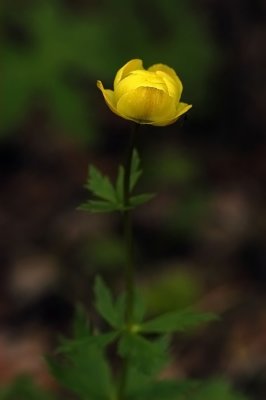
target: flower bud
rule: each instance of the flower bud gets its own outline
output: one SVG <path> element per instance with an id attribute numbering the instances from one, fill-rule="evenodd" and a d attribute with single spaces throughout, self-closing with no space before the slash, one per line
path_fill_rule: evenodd
<path id="1" fill-rule="evenodd" d="M 147 124 L 159 126 L 164 126 L 172 124 L 183 114 L 193 106 L 180 102 L 183 87 L 181 82 L 173 69 L 163 64 L 155 64 L 146 70 L 143 68 L 142 61 L 138 59 L 134 59 L 125 64 L 117 73 L 114 82 L 114 90 L 105 89 L 101 81 L 97 81 L 97 86 L 101 91 L 108 106 L 114 113 L 123 118 L 130 120 L 140 124 Z"/>

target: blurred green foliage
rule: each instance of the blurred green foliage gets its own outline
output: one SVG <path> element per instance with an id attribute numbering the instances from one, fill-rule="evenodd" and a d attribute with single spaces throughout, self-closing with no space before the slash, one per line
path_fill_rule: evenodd
<path id="1" fill-rule="evenodd" d="M 187 154 L 182 153 L 182 150 L 169 147 L 163 151 L 158 152 L 156 155 L 156 161 L 161 168 L 153 168 L 154 164 L 150 161 L 149 170 L 147 173 L 149 173 L 149 177 L 152 177 L 155 182 L 160 185 L 179 184 L 185 184 L 191 181 L 196 179 L 199 175 L 201 171 L 201 167 L 194 157 Z M 154 154 L 149 155 L 151 159 L 155 159 Z"/>
<path id="2" fill-rule="evenodd" d="M 195 104 L 196 113 L 207 111 L 206 97 L 208 93 L 208 81 L 218 61 L 218 55 L 204 18 L 187 0 L 169 0 L 162 2 L 157 0 L 142 2 L 138 0 L 124 0 L 102 1 L 93 5 L 88 2 L 87 7 L 70 6 L 59 0 L 40 0 L 21 2 L 15 0 L 4 4 L 3 13 L 5 38 L 2 51 L 3 57 L 3 108 L 0 128 L 3 135 L 19 127 L 37 104 L 49 112 L 51 123 L 72 135 L 92 142 L 100 118 L 95 107 L 96 89 L 95 82 L 97 78 L 102 79 L 107 86 L 112 84 L 113 77 L 119 67 L 131 58 L 143 58 L 146 67 L 158 61 L 174 67 L 183 80 L 185 89 L 184 100 Z"/>
<path id="3" fill-rule="evenodd" d="M 84 258 L 86 265 L 90 265 L 90 270 L 103 271 L 101 270 L 109 269 L 113 271 L 116 270 L 124 265 L 125 256 L 123 242 L 121 238 L 115 237 L 114 235 L 112 236 L 90 239 L 84 248 L 82 254 Z"/>
<path id="4" fill-rule="evenodd" d="M 34 384 L 31 377 L 20 377 L 15 380 L 15 382 L 9 386 L 3 387 L 0 388 L 0 400 L 54 400 L 56 399 L 52 393 L 49 393 Z"/>
<path id="5" fill-rule="evenodd" d="M 148 176 L 148 183 L 151 187 L 158 186 L 166 192 L 170 189 L 170 193 L 177 193 L 177 199 L 165 213 L 164 218 L 161 223 L 167 233 L 175 236 L 179 234 L 191 236 L 197 236 L 199 226 L 208 208 L 208 204 L 209 200 L 208 195 L 204 186 L 202 166 L 200 162 L 194 155 L 189 153 L 181 148 L 175 148 L 170 146 L 161 150 L 152 149 L 152 152 L 148 155 L 146 164 L 144 178 Z M 156 164 L 160 166 L 159 168 L 154 168 L 154 160 L 156 160 Z"/>
<path id="6" fill-rule="evenodd" d="M 240 394 L 235 392 L 229 384 L 229 383 L 224 380 L 220 378 L 219 380 L 219 378 L 208 381 L 208 383 L 203 383 L 201 389 L 197 392 L 193 398 L 193 400 L 244 400 L 247 398 L 246 397 Z"/>
<path id="7" fill-rule="evenodd" d="M 191 305 L 199 298 L 202 292 L 202 286 L 198 277 L 187 271 L 179 268 L 166 273 L 165 271 L 152 281 L 152 285 L 143 284 L 141 292 L 149 311 L 152 314 L 165 312 L 174 309 L 181 309 Z"/>

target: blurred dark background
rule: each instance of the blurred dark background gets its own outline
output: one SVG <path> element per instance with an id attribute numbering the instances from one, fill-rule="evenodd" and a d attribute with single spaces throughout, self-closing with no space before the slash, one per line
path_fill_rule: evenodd
<path id="1" fill-rule="evenodd" d="M 201 309 L 220 313 L 223 321 L 196 331 L 188 337 L 181 335 L 174 340 L 173 365 L 164 373 L 172 376 L 203 377 L 218 375 L 226 376 L 236 387 L 256 400 L 265 399 L 266 395 L 266 238 L 266 202 L 265 79 L 266 3 L 262 0 L 146 0 L 91 0 L 5 0 L 2 6 L 2 94 L 0 128 L 0 263 L 0 382 L 3 386 L 22 373 L 28 373 L 45 386 L 53 385 L 41 356 L 52 348 L 57 332 L 66 332 L 72 319 L 75 302 L 82 301 L 92 313 L 92 285 L 95 274 L 100 272 L 116 291 L 123 285 L 123 255 L 119 215 L 89 215 L 77 210 L 78 205 L 89 197 L 83 186 L 86 180 L 88 165 L 93 163 L 111 177 L 115 177 L 117 164 L 122 162 L 130 124 L 110 112 L 95 84 L 98 78 L 111 88 L 115 72 L 131 58 L 142 58 L 145 68 L 159 62 L 167 64 L 176 70 L 184 85 L 182 100 L 194 106 L 187 116 L 172 126 L 163 128 L 142 127 L 138 141 L 144 172 L 139 190 L 158 192 L 158 197 L 135 213 L 134 225 L 138 266 L 137 278 L 151 314 L 175 308 L 195 305 Z"/>

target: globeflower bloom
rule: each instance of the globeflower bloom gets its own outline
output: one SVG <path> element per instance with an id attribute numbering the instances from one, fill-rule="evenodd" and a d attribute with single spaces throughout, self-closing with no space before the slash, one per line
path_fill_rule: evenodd
<path id="1" fill-rule="evenodd" d="M 97 81 L 97 86 L 101 91 L 107 104 L 112 112 L 123 118 L 133 121 L 140 124 L 148 124 L 158 126 L 165 126 L 174 123 L 178 118 L 189 110 L 193 106 L 180 101 L 183 88 L 181 81 L 172 68 L 162 64 L 156 64 L 150 67 L 146 71 L 143 67 L 142 60 L 134 59 L 124 65 L 117 73 L 114 80 L 114 90 L 105 89 L 101 81 Z"/>

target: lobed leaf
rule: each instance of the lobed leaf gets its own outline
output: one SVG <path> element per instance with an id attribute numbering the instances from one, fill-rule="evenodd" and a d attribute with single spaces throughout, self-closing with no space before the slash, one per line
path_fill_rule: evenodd
<path id="1" fill-rule="evenodd" d="M 118 323 L 118 319 L 117 310 L 114 304 L 114 301 L 111 292 L 102 279 L 98 276 L 95 280 L 94 290 L 95 296 L 95 302 L 96 308 L 99 313 L 111 326 L 116 327 Z"/>
<path id="2" fill-rule="evenodd" d="M 79 210 L 85 211 L 89 211 L 93 213 L 106 212 L 110 212 L 117 211 L 122 209 L 124 209 L 120 207 L 120 205 L 106 201 L 98 200 L 90 200 L 86 203 L 85 203 L 78 207 Z"/>
<path id="3" fill-rule="evenodd" d="M 168 360 L 168 353 L 167 351 L 169 343 L 169 336 L 163 336 L 153 341 L 150 341 L 141 336 L 137 334 L 131 333 L 126 332 L 121 338 L 119 342 L 118 349 L 119 354 L 123 357 L 129 359 L 132 367 L 134 367 L 145 374 L 151 375 L 158 371 L 165 365 Z"/>
<path id="4" fill-rule="evenodd" d="M 145 315 L 146 309 L 146 305 L 143 300 L 143 298 L 140 293 L 140 292 L 136 290 L 135 293 L 134 297 L 133 314 L 133 324 L 139 325 L 142 322 Z M 125 318 L 126 300 L 126 295 L 127 294 L 123 293 L 117 298 L 115 305 L 117 315 L 118 323 L 121 327 L 123 327 Z"/>
<path id="5" fill-rule="evenodd" d="M 149 201 L 154 198 L 155 194 L 151 193 L 146 193 L 142 194 L 130 197 L 130 206 L 132 207 L 136 207 Z"/>
<path id="6" fill-rule="evenodd" d="M 78 348 L 90 346 L 92 345 L 97 346 L 101 348 L 104 348 L 111 343 L 117 338 L 118 333 L 114 331 L 109 332 L 104 334 L 100 334 L 92 335 L 86 337 L 74 339 L 65 339 L 61 340 L 61 343 L 57 349 L 57 353 L 70 353 L 77 350 Z"/>
<path id="7" fill-rule="evenodd" d="M 175 311 L 166 313 L 159 316 L 146 322 L 141 325 L 141 329 L 143 332 L 156 333 L 168 333 L 176 331 L 184 331 L 194 327 L 202 323 L 210 321 L 217 320 L 218 316 L 214 314 L 210 313 L 200 313 L 188 310 L 183 311 Z"/>
<path id="8" fill-rule="evenodd" d="M 59 362 L 49 359 L 47 360 L 51 371 L 55 378 L 65 387 L 74 393 L 78 395 L 80 400 L 87 400 L 91 398 L 96 400 L 111 399 L 113 391 L 111 373 L 107 362 L 105 359 L 102 349 L 94 345 L 85 346 L 82 344 L 76 348 L 71 353 L 67 354 L 65 360 Z"/>
<path id="9" fill-rule="evenodd" d="M 115 190 L 108 177 L 103 175 L 102 174 L 95 166 L 91 165 L 89 168 L 89 178 L 88 182 L 86 186 L 94 195 L 113 203 L 116 203 L 117 199 Z"/>

